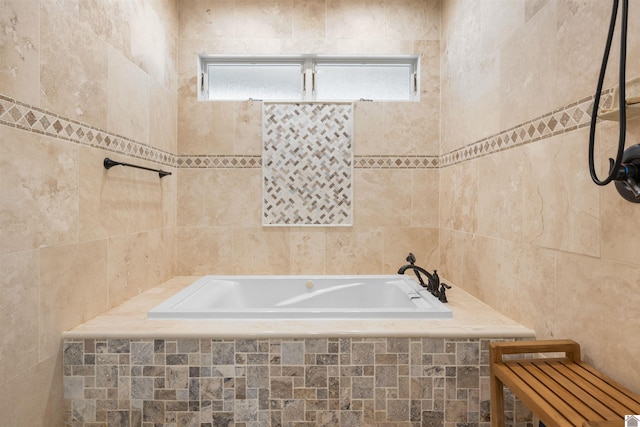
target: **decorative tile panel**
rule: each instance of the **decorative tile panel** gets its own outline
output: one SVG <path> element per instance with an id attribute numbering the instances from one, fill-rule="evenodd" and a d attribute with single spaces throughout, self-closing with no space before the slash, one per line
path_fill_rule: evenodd
<path id="1" fill-rule="evenodd" d="M 151 427 L 161 425 L 171 427 L 212 426 L 277 427 L 311 426 L 322 427 L 391 426 L 398 427 L 447 426 L 490 427 L 490 404 L 488 339 L 404 338 L 332 338 L 292 339 L 246 339 L 224 340 L 200 339 L 107 339 L 65 340 L 63 348 L 65 426 Z M 531 426 L 532 415 L 507 393 L 505 397 L 507 426 Z"/>
<path id="2" fill-rule="evenodd" d="M 353 104 L 283 103 L 264 103 L 263 116 L 263 225 L 352 225 L 353 164 L 352 143 L 352 122 Z"/>

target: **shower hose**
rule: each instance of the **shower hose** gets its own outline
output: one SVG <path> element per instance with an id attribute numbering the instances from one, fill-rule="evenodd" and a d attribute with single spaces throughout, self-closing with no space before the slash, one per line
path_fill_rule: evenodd
<path id="1" fill-rule="evenodd" d="M 612 180 L 617 179 L 627 175 L 626 169 L 622 162 L 625 145 L 626 127 L 626 110 L 625 77 L 627 42 L 628 0 L 622 0 L 622 9 L 620 43 L 619 84 L 619 114 L 620 120 L 618 146 L 616 160 L 609 158 L 610 166 L 608 175 L 604 180 L 600 180 L 596 175 L 594 156 L 595 136 L 597 124 L 597 117 L 603 84 L 617 19 L 619 0 L 613 0 L 613 4 L 606 44 L 596 90 L 590 126 L 589 145 L 589 167 L 592 180 L 598 185 L 603 186 L 609 184 Z"/>

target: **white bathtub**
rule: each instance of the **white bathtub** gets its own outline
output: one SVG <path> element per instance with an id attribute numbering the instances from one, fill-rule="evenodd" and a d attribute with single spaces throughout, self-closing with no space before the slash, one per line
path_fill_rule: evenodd
<path id="1" fill-rule="evenodd" d="M 370 319 L 453 319 L 451 310 L 407 276 L 402 275 L 350 276 L 204 276 L 148 312 L 148 319 Z"/>

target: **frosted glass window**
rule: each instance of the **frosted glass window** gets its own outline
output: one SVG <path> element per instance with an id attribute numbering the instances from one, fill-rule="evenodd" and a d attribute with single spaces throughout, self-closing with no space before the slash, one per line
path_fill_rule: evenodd
<path id="1" fill-rule="evenodd" d="M 229 56 L 201 55 L 199 59 L 198 100 L 245 100 L 252 99 L 268 101 L 354 101 L 362 99 L 376 101 L 417 101 L 419 96 L 418 83 L 418 55 L 390 56 L 327 56 L 319 55 L 255 56 Z"/>
<path id="2" fill-rule="evenodd" d="M 208 100 L 245 100 L 249 99 L 272 100 L 302 100 L 302 64 L 248 64 L 208 64 L 207 68 L 208 82 Z"/>
<path id="3" fill-rule="evenodd" d="M 328 100 L 350 100 L 369 99 L 379 101 L 411 100 L 413 91 L 412 76 L 413 72 L 411 64 L 343 64 L 339 63 L 329 64 L 317 63 L 316 68 L 315 86 L 317 99 Z"/>

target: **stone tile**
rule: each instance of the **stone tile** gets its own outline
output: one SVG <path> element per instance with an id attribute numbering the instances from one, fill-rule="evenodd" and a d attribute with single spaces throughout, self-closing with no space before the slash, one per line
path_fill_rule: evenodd
<path id="1" fill-rule="evenodd" d="M 179 339 L 177 342 L 177 351 L 180 353 L 195 353 L 199 352 L 200 348 L 200 341 L 196 339 Z"/>
<path id="2" fill-rule="evenodd" d="M 82 418 L 87 427 L 93 422 L 132 423 L 172 423 L 189 426 L 197 420 L 206 426 L 211 420 L 211 425 L 267 423 L 306 425 L 385 425 L 389 423 L 417 423 L 421 425 L 441 425 L 446 412 L 446 421 L 476 425 L 481 422 L 488 422 L 489 406 L 480 389 L 482 366 L 456 365 L 456 354 L 466 361 L 480 345 L 479 341 L 459 340 L 437 341 L 435 346 L 425 345 L 428 351 L 452 351 L 450 364 L 432 366 L 433 353 L 422 353 L 423 340 L 383 339 L 346 343 L 340 348 L 337 341 L 320 339 L 307 341 L 305 352 L 304 341 L 256 340 L 219 341 L 197 340 L 193 342 L 134 340 L 82 342 L 65 342 L 68 361 L 81 362 L 89 356 L 97 355 L 101 358 L 97 365 L 66 365 L 75 370 L 65 371 L 64 381 L 65 399 L 72 415 Z M 244 363 L 237 365 L 221 365 L 217 368 L 199 365 L 208 355 L 215 354 L 217 349 L 265 350 L 277 355 L 287 343 L 304 356 L 311 355 L 311 365 L 252 365 Z M 351 352 L 361 351 L 370 348 L 380 363 L 369 365 L 318 365 L 315 361 L 338 353 L 315 353 L 334 350 L 351 360 Z M 195 344 L 200 348 L 186 359 L 196 365 L 174 365 L 170 359 L 163 365 L 137 365 L 139 354 L 152 354 L 158 350 L 175 351 L 196 351 Z M 530 414 L 524 406 L 515 407 L 514 399 L 507 397 L 507 413 L 526 423 Z M 130 353 L 101 353 L 110 349 Z M 249 352 L 238 355 L 269 355 Z M 186 353 L 169 353 L 179 358 Z M 420 354 L 410 357 L 409 350 Z M 85 353 L 86 349 L 99 353 Z"/>
<path id="3" fill-rule="evenodd" d="M 300 421 L 305 421 L 304 410 L 304 400 L 299 399 L 285 400 L 282 413 L 283 422 Z"/>
<path id="4" fill-rule="evenodd" d="M 269 370 L 268 366 L 249 366 L 247 369 L 247 388 L 264 388 L 268 389 L 269 385 Z"/>
<path id="5" fill-rule="evenodd" d="M 397 366 L 377 365 L 375 372 L 375 387 L 397 387 L 398 382 L 397 371 Z"/>
<path id="6" fill-rule="evenodd" d="M 409 400 L 400 400 L 392 399 L 387 401 L 387 416 L 389 421 L 410 421 L 410 404 Z"/>
<path id="7" fill-rule="evenodd" d="M 63 362 L 65 366 L 74 365 L 83 365 L 84 359 L 84 351 L 82 343 L 70 342 L 71 343 L 66 343 L 63 349 Z"/>
<path id="8" fill-rule="evenodd" d="M 133 377 L 131 380 L 131 399 L 148 400 L 152 400 L 153 398 L 154 382 L 153 378 L 140 377 L 140 378 Z"/>
<path id="9" fill-rule="evenodd" d="M 107 46 L 94 33 L 74 19 L 52 6 L 40 7 L 41 31 L 41 87 L 42 93 L 41 106 L 73 119 L 83 121 L 103 129 L 107 127 L 107 101 L 108 73 Z M 75 49 L 61 49 L 61 46 L 75 46 Z M 80 46 L 75 40 L 84 40 Z M 73 67 L 68 66 L 75 63 Z"/>
<path id="10" fill-rule="evenodd" d="M 118 371 L 117 366 L 96 366 L 96 387 L 117 388 L 118 382 Z"/>
<path id="11" fill-rule="evenodd" d="M 164 402 L 158 401 L 144 401 L 143 404 L 143 414 L 142 412 L 144 422 L 164 423 L 165 417 L 165 406 Z"/>
<path id="12" fill-rule="evenodd" d="M 293 382 L 292 378 L 288 377 L 272 377 L 270 383 L 270 399 L 289 399 L 293 398 Z"/>
<path id="13" fill-rule="evenodd" d="M 300 365 L 304 364 L 304 342 L 283 342 L 281 346 L 282 356 L 281 363 L 284 365 Z"/>
<path id="14" fill-rule="evenodd" d="M 64 389 L 64 394 L 67 398 L 76 399 L 81 399 L 85 398 L 84 387 L 84 379 L 81 377 L 68 377 L 64 377 L 63 385 Z"/>
<path id="15" fill-rule="evenodd" d="M 243 339 L 241 340 L 236 340 L 235 345 L 235 351 L 237 352 L 254 353 L 258 351 L 258 341 L 250 339 Z"/>
<path id="16" fill-rule="evenodd" d="M 327 386 L 327 368 L 319 366 L 305 366 L 305 383 L 307 387 L 313 387 L 318 388 Z"/>
<path id="17" fill-rule="evenodd" d="M 456 373 L 457 381 L 457 388 L 467 388 L 478 389 L 480 376 L 479 375 L 479 367 L 473 367 L 459 366 Z"/>
<path id="18" fill-rule="evenodd" d="M 475 342 L 470 343 L 458 343 L 456 353 L 456 361 L 458 365 L 477 365 L 479 362 L 479 343 Z"/>
<path id="19" fill-rule="evenodd" d="M 233 343 L 224 342 L 220 343 L 213 343 L 211 350 L 211 354 L 212 358 L 211 363 L 215 365 L 233 365 L 235 360 L 234 357 L 234 347 Z"/>
<path id="20" fill-rule="evenodd" d="M 352 379 L 352 389 L 351 394 L 354 399 L 371 399 L 375 396 L 373 395 L 374 383 L 374 379 L 370 377 L 356 377 Z"/>
<path id="21" fill-rule="evenodd" d="M 236 402 L 234 409 L 234 420 L 237 422 L 246 422 L 257 421 L 257 412 L 258 414 L 257 402 L 254 400 L 241 400 Z"/>

